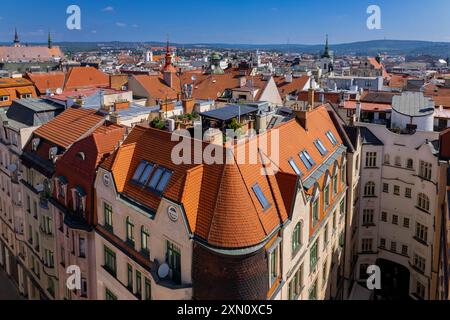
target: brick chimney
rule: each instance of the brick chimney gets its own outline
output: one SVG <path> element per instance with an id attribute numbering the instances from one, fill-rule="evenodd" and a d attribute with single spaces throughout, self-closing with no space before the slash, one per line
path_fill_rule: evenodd
<path id="1" fill-rule="evenodd" d="M 114 105 L 114 111 L 116 111 L 125 110 L 129 108 L 129 102 L 127 101 L 122 101 L 120 102 L 115 102 Z"/>
<path id="2" fill-rule="evenodd" d="M 314 109 L 315 101 L 315 90 L 312 88 L 311 87 L 308 91 L 308 109 Z"/>
<path id="3" fill-rule="evenodd" d="M 168 71 L 164 71 L 163 73 L 163 77 L 164 81 L 166 84 L 168 86 L 172 88 L 173 86 L 173 77 L 172 72 Z"/>
<path id="4" fill-rule="evenodd" d="M 183 109 L 185 114 L 191 114 L 193 112 L 195 105 L 195 100 L 193 99 L 183 99 L 182 101 Z"/>
<path id="5" fill-rule="evenodd" d="M 297 120 L 306 131 L 308 131 L 308 117 L 312 109 L 308 106 L 306 109 L 302 109 L 302 107 L 295 105 L 296 106 L 292 106 L 292 110 L 293 110 Z"/>

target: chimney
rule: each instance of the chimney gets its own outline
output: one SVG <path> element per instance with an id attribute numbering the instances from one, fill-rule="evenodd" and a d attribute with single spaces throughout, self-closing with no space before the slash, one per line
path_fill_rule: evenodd
<path id="1" fill-rule="evenodd" d="M 172 73 L 168 71 L 166 71 L 163 73 L 164 81 L 166 84 L 168 86 L 172 88 L 173 86 L 173 80 Z"/>
<path id="2" fill-rule="evenodd" d="M 193 112 L 195 105 L 195 100 L 193 99 L 184 99 L 183 98 L 182 103 L 184 114 L 191 114 Z"/>
<path id="3" fill-rule="evenodd" d="M 297 106 L 293 106 L 292 108 L 295 114 L 297 120 L 306 131 L 308 131 L 308 116 L 312 109 L 311 110 L 308 106 L 306 109 L 306 110 L 301 108 L 300 106 L 296 105 Z"/>
<path id="4" fill-rule="evenodd" d="M 240 88 L 244 87 L 247 83 L 247 81 L 246 77 L 240 77 L 239 80 L 239 84 Z"/>
<path id="5" fill-rule="evenodd" d="M 116 111 L 125 110 L 129 108 L 129 102 L 127 101 L 118 101 L 120 102 L 115 102 L 114 105 L 114 111 Z"/>
<path id="6" fill-rule="evenodd" d="M 315 90 L 312 88 L 311 87 L 308 91 L 308 108 L 314 109 L 315 101 Z"/>
<path id="7" fill-rule="evenodd" d="M 120 116 L 115 112 L 113 112 L 113 113 L 109 115 L 111 116 L 109 117 L 110 122 L 118 125 L 122 124 L 120 122 Z"/>

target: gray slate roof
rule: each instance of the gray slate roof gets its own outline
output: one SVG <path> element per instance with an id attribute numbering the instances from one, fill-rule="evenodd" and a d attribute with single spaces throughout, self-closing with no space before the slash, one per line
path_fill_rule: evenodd
<path id="1" fill-rule="evenodd" d="M 405 92 L 400 96 L 394 96 L 392 102 L 392 108 L 397 112 L 404 115 L 416 117 L 420 117 L 430 115 L 434 113 L 435 109 L 434 103 L 431 98 L 424 97 L 423 93 L 419 92 Z"/>

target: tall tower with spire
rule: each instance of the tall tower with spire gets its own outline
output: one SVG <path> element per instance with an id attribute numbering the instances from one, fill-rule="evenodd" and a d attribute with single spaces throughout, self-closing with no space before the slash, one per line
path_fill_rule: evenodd
<path id="1" fill-rule="evenodd" d="M 49 30 L 48 37 L 48 48 L 51 49 L 52 49 L 53 45 L 50 31 Z"/>
<path id="2" fill-rule="evenodd" d="M 20 46 L 20 42 L 18 34 L 17 28 L 15 28 L 15 33 L 14 40 L 13 42 L 15 47 L 19 47 Z"/>
<path id="3" fill-rule="evenodd" d="M 175 67 L 173 66 L 172 61 L 172 55 L 170 50 L 169 41 L 168 39 L 167 41 L 166 53 L 165 58 L 165 64 L 161 71 L 163 75 L 164 81 L 169 87 L 173 87 L 174 83 L 173 84 L 173 79 L 174 73 L 175 75 L 177 71 Z"/>
<path id="4" fill-rule="evenodd" d="M 329 50 L 329 44 L 328 35 L 327 33 L 326 38 L 325 49 L 322 55 L 322 58 L 331 58 L 331 56 Z"/>

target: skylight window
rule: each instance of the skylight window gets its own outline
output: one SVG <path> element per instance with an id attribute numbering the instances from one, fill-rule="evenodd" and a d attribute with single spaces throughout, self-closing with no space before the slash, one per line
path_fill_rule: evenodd
<path id="1" fill-rule="evenodd" d="M 302 174 L 299 168 L 295 162 L 294 159 L 290 159 L 289 162 L 290 165 L 297 175 L 301 176 Z"/>
<path id="2" fill-rule="evenodd" d="M 328 131 L 326 134 L 326 135 L 330 141 L 333 145 L 334 146 L 338 144 L 338 142 L 336 138 L 331 131 Z"/>
<path id="3" fill-rule="evenodd" d="M 299 156 L 307 169 L 308 170 L 310 170 L 315 164 L 314 160 L 311 157 L 307 151 L 305 150 L 300 153 Z"/>
<path id="4" fill-rule="evenodd" d="M 270 206 L 270 205 L 267 199 L 262 191 L 261 186 L 260 188 L 259 184 L 255 184 L 252 188 L 260 203 L 264 210 L 268 209 Z"/>
<path id="5" fill-rule="evenodd" d="M 172 175 L 171 171 L 162 167 L 156 166 L 146 161 L 142 161 L 139 165 L 132 179 L 133 182 L 142 186 L 152 191 L 162 194 L 165 190 L 169 182 Z"/>
<path id="6" fill-rule="evenodd" d="M 151 178 L 147 186 L 147 188 L 158 193 L 163 193 L 165 190 L 169 182 L 172 175 L 172 172 L 162 167 L 157 167 L 159 168 L 156 168 L 154 173 Z"/>
<path id="7" fill-rule="evenodd" d="M 326 155 L 328 152 L 328 151 L 323 144 L 320 139 L 319 139 L 314 142 L 314 143 L 316 147 L 322 156 Z"/>

